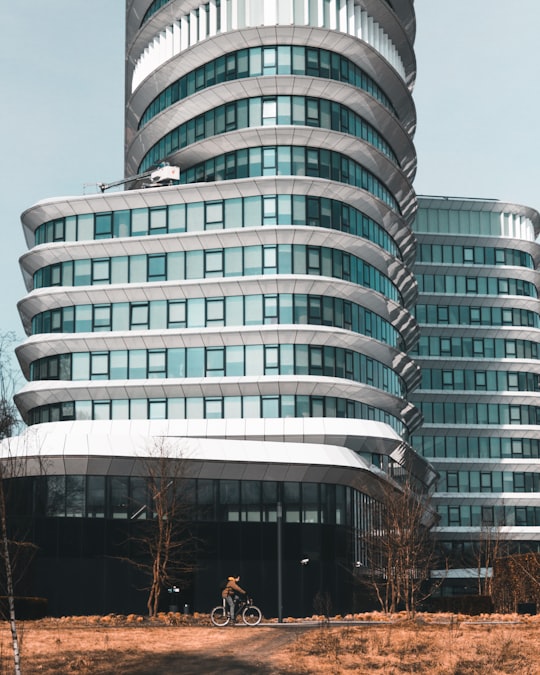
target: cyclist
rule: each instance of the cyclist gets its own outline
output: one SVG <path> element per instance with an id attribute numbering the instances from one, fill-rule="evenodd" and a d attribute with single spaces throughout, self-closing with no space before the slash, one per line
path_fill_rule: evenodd
<path id="1" fill-rule="evenodd" d="M 238 584 L 241 576 L 229 576 L 225 587 L 222 592 L 222 598 L 224 598 L 229 608 L 229 613 L 231 622 L 235 622 L 236 603 L 240 596 L 247 596 L 247 592 L 241 588 Z"/>

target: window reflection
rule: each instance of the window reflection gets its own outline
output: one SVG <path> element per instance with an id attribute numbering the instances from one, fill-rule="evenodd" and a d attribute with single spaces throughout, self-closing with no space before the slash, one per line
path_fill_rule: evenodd
<path id="1" fill-rule="evenodd" d="M 277 503 L 282 503 L 285 522 L 315 524 L 324 522 L 345 525 L 348 521 L 352 493 L 359 495 L 369 509 L 376 503 L 373 499 L 348 487 L 330 484 L 250 480 L 212 479 L 181 479 L 179 489 L 186 506 L 196 506 L 193 516 L 196 520 L 226 522 L 259 522 L 276 523 Z M 14 489 L 7 492 L 10 496 L 23 489 L 40 496 L 35 505 L 42 504 L 43 510 L 36 511 L 40 516 L 55 517 L 77 517 L 123 519 L 131 518 L 144 519 L 151 517 L 151 500 L 147 478 L 143 476 L 68 475 L 64 476 L 38 476 L 21 479 L 12 479 Z M 10 503 L 14 515 L 31 515 L 32 503 L 14 497 Z"/>

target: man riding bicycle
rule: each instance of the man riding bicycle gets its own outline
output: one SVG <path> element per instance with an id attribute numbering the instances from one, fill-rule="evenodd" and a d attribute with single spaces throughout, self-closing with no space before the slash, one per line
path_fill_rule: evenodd
<path id="1" fill-rule="evenodd" d="M 222 592 L 222 598 L 224 598 L 229 608 L 229 613 L 231 622 L 235 622 L 236 604 L 240 596 L 247 596 L 247 592 L 241 588 L 238 584 L 241 576 L 229 576 L 225 587 Z"/>

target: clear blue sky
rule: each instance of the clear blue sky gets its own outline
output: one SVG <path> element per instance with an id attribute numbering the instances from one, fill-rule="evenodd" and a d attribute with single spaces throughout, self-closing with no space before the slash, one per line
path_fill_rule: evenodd
<path id="1" fill-rule="evenodd" d="M 0 111 L 2 160 L 0 188 L 2 237 L 0 283 L 3 292 L 0 332 L 12 330 L 23 337 L 15 303 L 25 294 L 17 259 L 26 250 L 19 219 L 21 212 L 42 198 L 95 192 L 94 184 L 119 179 L 123 176 L 124 0 L 0 0 L 0 64 L 2 103 Z M 416 142 L 419 167 L 415 188 L 419 194 L 493 198 L 521 203 L 540 210 L 540 133 L 539 129 L 540 79 L 538 36 L 540 29 L 540 0 L 415 0 L 418 27 L 416 46 L 418 74 L 415 95 L 418 119 Z"/>

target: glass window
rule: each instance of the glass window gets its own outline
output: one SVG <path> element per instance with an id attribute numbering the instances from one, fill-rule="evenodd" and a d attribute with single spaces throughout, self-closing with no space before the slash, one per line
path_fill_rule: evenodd
<path id="1" fill-rule="evenodd" d="M 437 309 L 437 317 L 438 323 L 444 324 L 448 324 L 449 320 L 449 307 L 447 306 L 438 306 Z"/>
<path id="2" fill-rule="evenodd" d="M 305 523 L 319 523 L 319 518 L 320 507 L 319 500 L 319 487 L 317 484 L 309 483 L 302 483 L 302 521 Z"/>
<path id="3" fill-rule="evenodd" d="M 92 268 L 92 261 L 88 260 L 76 260 L 74 264 L 74 285 L 86 285 L 91 284 Z M 55 283 L 54 266 L 52 270 L 53 273 L 51 281 Z"/>
<path id="4" fill-rule="evenodd" d="M 205 327 L 205 302 L 204 298 L 193 298 L 188 301 L 187 326 L 191 328 L 196 327 Z"/>
<path id="5" fill-rule="evenodd" d="M 225 303 L 223 298 L 209 298 L 206 302 L 206 325 L 224 325 L 224 315 Z"/>
<path id="6" fill-rule="evenodd" d="M 516 405 L 513 405 L 509 406 L 509 419 L 511 424 L 518 424 L 522 423 L 521 420 L 521 410 L 520 406 Z"/>
<path id="7" fill-rule="evenodd" d="M 524 507 L 515 507 L 515 526 L 527 526 L 527 509 Z"/>
<path id="8" fill-rule="evenodd" d="M 276 345 L 264 345 L 264 372 L 266 375 L 275 374 L 279 374 L 279 347 Z"/>
<path id="9" fill-rule="evenodd" d="M 286 522 L 300 522 L 300 484 L 296 482 L 283 482 L 283 505 L 284 517 Z"/>
<path id="10" fill-rule="evenodd" d="M 89 240 L 93 239 L 94 233 L 94 214 L 83 214 L 77 216 L 77 240 Z"/>
<path id="11" fill-rule="evenodd" d="M 306 99 L 306 125 L 317 126 L 319 125 L 319 99 Z"/>
<path id="12" fill-rule="evenodd" d="M 150 209 L 150 222 L 149 224 L 150 234 L 166 233 L 167 229 L 167 210 L 164 206 L 160 208 L 154 208 Z"/>
<path id="13" fill-rule="evenodd" d="M 277 163 L 277 149 L 274 147 L 263 147 L 262 160 L 263 158 L 262 175 L 275 175 L 276 171 Z"/>
<path id="14" fill-rule="evenodd" d="M 212 250 L 208 251 L 205 251 L 205 276 L 209 277 L 214 276 L 219 276 L 223 275 L 223 250 Z"/>
<path id="15" fill-rule="evenodd" d="M 267 419 L 278 418 L 279 416 L 279 396 L 263 396 L 261 400 L 262 411 L 262 416 Z"/>
<path id="16" fill-rule="evenodd" d="M 110 259 L 102 259 L 98 260 L 92 260 L 92 283 L 95 284 L 110 283 Z"/>
<path id="17" fill-rule="evenodd" d="M 149 255 L 147 262 L 147 275 L 148 281 L 153 281 L 166 280 L 166 254 L 159 254 L 157 255 Z"/>
<path id="18" fill-rule="evenodd" d="M 454 383 L 454 371 L 450 370 L 443 370 L 442 373 L 442 389 L 453 389 Z"/>
<path id="19" fill-rule="evenodd" d="M 518 373 L 508 373 L 508 389 L 511 390 L 515 391 L 519 390 L 519 382 Z"/>
<path id="20" fill-rule="evenodd" d="M 129 257 L 129 281 L 132 283 L 139 282 L 143 282 L 147 281 L 147 276 L 148 272 L 147 267 L 147 256 L 143 255 L 135 255 Z"/>
<path id="21" fill-rule="evenodd" d="M 89 355 L 86 353 L 74 353 L 72 356 L 72 380 L 88 380 L 90 376 L 89 373 Z"/>
<path id="22" fill-rule="evenodd" d="M 344 525 L 346 522 L 346 488 L 340 485 L 336 485 L 335 490 L 335 523 L 339 525 Z"/>
<path id="23" fill-rule="evenodd" d="M 130 308 L 130 328 L 148 328 L 149 312 L 149 307 L 148 303 L 133 303 Z"/>
<path id="24" fill-rule="evenodd" d="M 108 238 L 112 237 L 113 232 L 112 227 L 112 213 L 103 213 L 95 215 L 95 239 L 99 239 Z"/>
<path id="25" fill-rule="evenodd" d="M 241 376 L 245 374 L 244 367 L 244 346 L 228 346 L 225 351 L 226 365 L 226 376 Z M 226 417 L 237 416 L 226 413 Z"/>
<path id="26" fill-rule="evenodd" d="M 474 249 L 471 247 L 464 247 L 463 250 L 463 262 L 466 263 L 473 263 L 474 261 Z"/>
<path id="27" fill-rule="evenodd" d="M 68 475 L 66 478 L 66 516 L 70 517 L 82 517 L 85 513 L 85 493 L 84 476 L 80 475 Z"/>
<path id="28" fill-rule="evenodd" d="M 113 217 L 113 231 L 114 237 L 126 237 L 130 236 L 130 226 L 131 212 L 128 210 L 123 210 L 114 212 Z"/>
<path id="29" fill-rule="evenodd" d="M 219 483 L 219 505 L 221 509 L 220 519 L 228 521 L 240 521 L 240 481 L 236 480 L 221 480 Z"/>
<path id="30" fill-rule="evenodd" d="M 263 99 L 262 116 L 262 121 L 263 125 L 272 125 L 276 124 L 277 114 L 277 99 Z"/>
<path id="31" fill-rule="evenodd" d="M 132 229 L 131 234 L 133 236 L 145 235 L 148 231 L 148 208 L 140 208 L 132 210 L 131 229 Z"/>
<path id="32" fill-rule="evenodd" d="M 261 485 L 260 481 L 242 481 L 240 485 L 241 489 L 242 515 L 242 520 L 249 522 L 261 522 Z"/>
<path id="33" fill-rule="evenodd" d="M 206 229 L 215 229 L 223 227 L 223 201 L 218 201 L 214 202 L 207 202 L 205 206 L 206 208 Z"/>
<path id="34" fill-rule="evenodd" d="M 65 476 L 46 476 L 45 478 L 47 487 L 46 508 L 46 516 L 65 516 Z"/>
<path id="35" fill-rule="evenodd" d="M 121 351 L 114 351 L 110 353 L 109 366 L 111 379 L 126 379 L 128 371 L 127 369 L 128 353 L 125 349 Z"/>
<path id="36" fill-rule="evenodd" d="M 167 368 L 166 364 L 167 360 L 166 355 L 166 350 L 162 349 L 158 350 L 148 350 L 148 378 L 166 377 L 166 372 Z"/>
<path id="37" fill-rule="evenodd" d="M 185 221 L 186 215 L 185 211 L 186 211 L 184 204 L 180 204 L 176 205 L 170 205 L 168 208 L 168 233 L 177 232 L 184 232 L 186 227 Z"/>
<path id="38" fill-rule="evenodd" d="M 278 322 L 278 299 L 276 295 L 265 295 L 263 298 L 263 304 L 264 322 L 265 324 Z"/>
<path id="39" fill-rule="evenodd" d="M 92 419 L 97 420 L 111 420 L 111 401 L 93 401 L 92 408 L 93 406 L 92 415 L 93 415 Z"/>
<path id="40" fill-rule="evenodd" d="M 149 419 L 167 419 L 167 404 L 165 400 L 148 400 L 148 413 Z"/>
<path id="41" fill-rule="evenodd" d="M 451 526 L 460 526 L 460 511 L 459 507 L 448 507 L 448 524 Z"/>
<path id="42" fill-rule="evenodd" d="M 277 483 L 273 481 L 263 481 L 262 486 L 262 497 L 263 519 L 266 522 L 276 522 L 277 518 L 277 512 L 278 492 Z"/>
<path id="43" fill-rule="evenodd" d="M 109 353 L 91 353 L 91 370 L 90 375 L 91 379 L 108 379 L 109 375 Z"/>
<path id="44" fill-rule="evenodd" d="M 277 269 L 277 246 L 263 246 L 263 266 L 265 271 L 272 271 Z"/>
<path id="45" fill-rule="evenodd" d="M 247 345 L 245 348 L 245 375 L 264 375 L 264 347 L 261 345 Z"/>
<path id="46" fill-rule="evenodd" d="M 129 263 L 128 256 L 118 256 L 111 259 L 111 264 L 110 283 L 124 283 L 128 281 L 129 277 Z"/>
<path id="47" fill-rule="evenodd" d="M 448 492 L 458 492 L 458 472 L 448 471 L 447 474 L 447 488 Z"/>
<path id="48" fill-rule="evenodd" d="M 232 247 L 227 249 L 224 251 L 225 259 L 225 276 L 243 276 L 243 249 L 240 247 Z"/>
<path id="49" fill-rule="evenodd" d="M 110 515 L 114 518 L 127 518 L 128 512 L 128 503 L 129 499 L 128 486 L 128 477 L 113 477 L 108 480 L 110 509 Z"/>
<path id="50" fill-rule="evenodd" d="M 206 351 L 206 374 L 213 376 L 223 376 L 225 373 L 225 349 L 221 347 L 217 348 L 208 348 Z"/>
<path id="51" fill-rule="evenodd" d="M 307 270 L 308 274 L 320 274 L 321 262 L 321 249 L 314 247 L 307 247 Z"/>
<path id="52" fill-rule="evenodd" d="M 323 375 L 322 363 L 323 365 L 323 349 L 320 347 L 311 346 L 309 350 L 309 370 L 310 374 L 319 375 Z M 330 357 L 327 361 L 327 365 L 331 364 L 330 363 Z"/>
<path id="53" fill-rule="evenodd" d="M 480 308 L 475 307 L 471 307 L 470 310 L 470 323 L 473 324 L 480 324 L 481 320 L 481 312 Z"/>
<path id="54" fill-rule="evenodd" d="M 105 476 L 88 476 L 87 479 L 86 504 L 86 517 L 101 518 L 105 517 Z"/>
<path id="55" fill-rule="evenodd" d="M 170 301 L 167 306 L 168 314 L 168 328 L 177 328 L 186 327 L 186 301 Z"/>
<path id="56" fill-rule="evenodd" d="M 268 75 L 276 74 L 276 69 L 277 63 L 276 59 L 277 55 L 276 48 L 274 47 L 268 47 L 263 49 L 262 58 L 263 74 Z"/>
<path id="57" fill-rule="evenodd" d="M 93 308 L 93 331 L 105 331 L 111 329 L 111 305 L 94 305 Z"/>
<path id="58" fill-rule="evenodd" d="M 486 391 L 487 389 L 487 375 L 485 371 L 477 371 L 474 373 L 475 383 L 475 388 L 479 390 Z"/>
<path id="59" fill-rule="evenodd" d="M 207 398 L 204 400 L 205 410 L 205 417 L 208 419 L 223 419 L 223 398 Z"/>
<path id="60" fill-rule="evenodd" d="M 477 293 L 478 287 L 477 289 L 478 279 L 475 277 L 467 277 L 466 280 L 466 287 L 467 293 Z"/>
<path id="61" fill-rule="evenodd" d="M 492 488 L 492 474 L 489 472 L 480 472 L 480 484 L 481 492 L 490 492 Z"/>
<path id="62" fill-rule="evenodd" d="M 263 196 L 263 224 L 265 225 L 276 224 L 277 220 L 277 199 L 275 195 L 268 196 Z"/>

